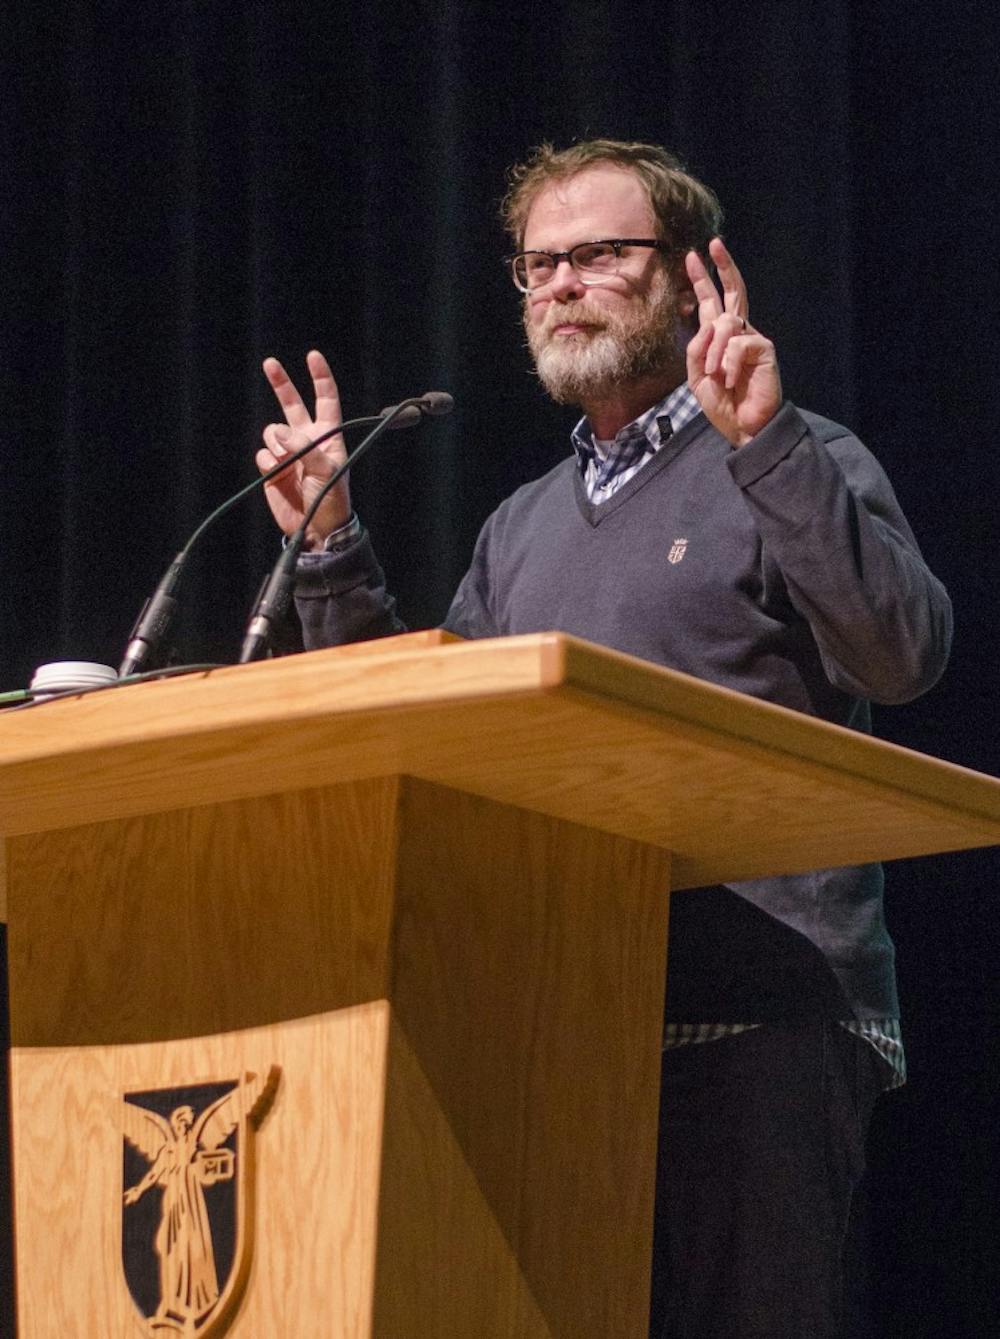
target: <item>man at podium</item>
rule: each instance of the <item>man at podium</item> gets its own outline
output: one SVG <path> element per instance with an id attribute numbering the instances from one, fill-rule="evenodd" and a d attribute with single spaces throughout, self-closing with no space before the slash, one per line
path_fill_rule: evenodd
<path id="1" fill-rule="evenodd" d="M 775 346 L 751 321 L 746 285 L 719 234 L 721 210 L 714 194 L 660 147 L 595 139 L 559 152 L 545 144 L 512 173 L 504 211 L 514 251 L 508 263 L 538 375 L 553 399 L 582 408 L 566 459 L 544 477 L 518 488 L 486 522 L 444 625 L 467 638 L 557 629 L 858 730 L 870 729 L 869 702 L 907 702 L 934 684 L 946 662 L 951 632 L 948 595 L 926 567 L 881 466 L 849 430 L 783 400 Z M 677 893 L 672 903 L 650 1337 L 674 1339 L 824 1339 L 845 1333 L 844 1256 L 870 1112 L 878 1093 L 904 1080 L 892 948 L 883 920 L 881 870 L 867 865 Z M 299 568 L 296 600 L 307 646 L 318 647 L 402 631 L 368 538 L 343 481 L 317 512 Z M 341 420 L 336 383 L 323 356 L 307 357 L 315 400 L 310 410 L 276 359 L 264 364 L 286 421 L 265 428 L 262 471 Z M 268 485 L 270 505 L 288 534 L 344 454 L 337 438 Z"/>

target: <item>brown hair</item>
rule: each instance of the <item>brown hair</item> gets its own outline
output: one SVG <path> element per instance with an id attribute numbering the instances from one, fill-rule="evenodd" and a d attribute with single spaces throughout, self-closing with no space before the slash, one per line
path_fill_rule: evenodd
<path id="1" fill-rule="evenodd" d="M 674 243 L 680 248 L 705 251 L 709 240 L 718 233 L 722 222 L 722 208 L 713 191 L 688 173 L 676 157 L 657 145 L 604 139 L 581 141 L 560 151 L 546 141 L 533 149 L 524 163 L 513 166 L 508 175 L 508 189 L 501 205 L 501 216 L 516 248 L 522 245 L 527 216 L 537 194 L 552 181 L 566 181 L 590 166 L 608 164 L 633 172 L 646 188 L 662 240 Z"/>

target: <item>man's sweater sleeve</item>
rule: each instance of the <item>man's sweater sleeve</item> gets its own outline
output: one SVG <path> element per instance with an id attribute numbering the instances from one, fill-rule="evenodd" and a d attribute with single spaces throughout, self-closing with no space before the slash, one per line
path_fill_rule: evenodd
<path id="1" fill-rule="evenodd" d="M 385 577 L 365 530 L 355 542 L 340 552 L 304 555 L 299 561 L 296 574 L 295 605 L 302 627 L 303 644 L 307 650 L 388 636 L 408 630 L 396 613 L 395 599 L 386 590 Z M 493 612 L 491 594 L 491 574 L 497 517 L 503 508 L 483 526 L 470 567 L 461 583 L 442 626 L 468 639 L 501 635 Z"/>
<path id="2" fill-rule="evenodd" d="M 952 626 L 950 601 L 944 589 L 925 564 L 884 472 L 870 453 L 847 430 L 803 414 L 787 403 L 756 438 L 731 454 L 727 463 L 759 530 L 766 550 L 779 568 L 794 606 L 811 627 L 829 680 L 847 693 L 886 704 L 908 701 L 929 688 L 941 674 L 949 652 Z"/>
<path id="3" fill-rule="evenodd" d="M 385 578 L 366 531 L 362 530 L 358 539 L 340 552 L 303 555 L 299 560 L 296 573 L 295 604 L 302 626 L 304 647 L 308 650 L 387 636 L 407 630 L 395 613 L 395 601 L 386 589 Z"/>

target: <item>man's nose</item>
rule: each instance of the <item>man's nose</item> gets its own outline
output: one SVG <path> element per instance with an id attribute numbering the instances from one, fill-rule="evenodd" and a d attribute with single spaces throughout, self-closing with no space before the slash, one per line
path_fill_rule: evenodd
<path id="1" fill-rule="evenodd" d="M 559 263 L 552 278 L 549 282 L 550 295 L 556 300 L 565 302 L 581 299 L 585 293 L 585 287 L 578 273 L 568 259 L 564 258 Z"/>

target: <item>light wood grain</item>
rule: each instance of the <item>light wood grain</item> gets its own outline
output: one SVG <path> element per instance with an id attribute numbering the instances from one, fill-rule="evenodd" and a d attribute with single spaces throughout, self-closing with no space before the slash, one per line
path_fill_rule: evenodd
<path id="1" fill-rule="evenodd" d="M 647 1302 L 669 856 L 624 839 L 412 779 L 381 779 L 11 839 L 11 977 L 14 1030 L 15 1179 L 23 1335 L 126 1335 L 137 1331 L 119 1267 L 122 1092 L 203 1082 L 281 1066 L 283 1083 L 258 1139 L 256 1254 L 232 1335 L 263 1339 L 282 1334 L 397 1339 L 413 1334 L 500 1339 L 587 1334 L 594 1339 L 640 1339 Z"/>
<path id="2" fill-rule="evenodd" d="M 586 805 L 590 824 L 674 851 L 676 887 L 993 843 L 1000 841 L 1000 782 L 562 635 L 540 634 L 510 639 L 430 646 L 401 639 L 315 653 L 40 707 L 0 719 L 0 830 L 16 833 L 316 785 L 329 778 L 351 779 L 405 773 L 573 821 Z"/>
<path id="3" fill-rule="evenodd" d="M 307 1335 L 322 1339 L 347 1339 L 369 1335 L 389 1004 L 378 1001 L 326 1015 L 215 1036 L 145 1045 L 14 1050 L 12 1058 L 12 1090 L 16 1109 L 31 1116 L 15 1138 L 19 1272 L 18 1332 L 22 1339 L 116 1339 L 144 1335 L 142 1323 L 128 1293 L 121 1264 L 122 1138 L 120 1108 L 123 1092 L 234 1078 L 246 1069 L 263 1073 L 275 1062 L 283 1069 L 277 1098 L 254 1142 L 257 1166 L 253 1259 L 247 1288 L 229 1334 L 238 1339 Z"/>
<path id="4" fill-rule="evenodd" d="M 557 1334 L 540 1308 L 516 1254 L 479 1183 L 475 1166 L 470 1164 L 403 1030 L 392 1020 L 388 1068 L 391 1079 L 387 1096 L 380 1204 L 380 1239 L 372 1333 L 378 1339 L 396 1339 L 421 1333 L 444 1339 L 556 1339 Z M 414 1329 L 420 1321 L 428 1328 Z"/>
<path id="5" fill-rule="evenodd" d="M 7 836 L 18 1238 L 24 1333 L 128 1334 L 116 1262 L 122 1134 L 107 1135 L 108 1111 L 126 1088 L 167 1086 L 280 1063 L 287 1077 L 260 1139 L 259 1215 L 275 1232 L 264 1236 L 233 1333 L 245 1339 L 288 1333 L 406 1339 L 407 1335 L 476 1336 L 638 1339 L 645 1331 L 669 854 L 681 884 L 996 841 L 1000 835 L 1000 783 L 552 633 L 491 643 L 444 644 L 425 637 L 321 653 L 59 703 L 0 718 L 0 828 Z"/>
<path id="6" fill-rule="evenodd" d="M 107 1044 L 214 1033 L 323 1012 L 388 996 L 388 936 L 392 913 L 397 782 L 390 778 L 159 814 L 11 839 L 9 845 L 10 894 L 9 959 L 13 1043 L 22 1046 Z"/>
<path id="7" fill-rule="evenodd" d="M 636 1339 L 646 1334 L 669 868 L 665 854 L 605 834 L 409 780 L 403 791 L 392 999 L 394 1015 L 428 1086 L 390 1085 L 386 1116 L 386 1158 L 407 1158 L 426 1170 L 420 1178 L 396 1178 L 407 1190 L 407 1202 L 383 1198 L 376 1318 L 380 1337 L 427 1333 L 455 1339 L 472 1334 L 511 1339 L 538 1334 Z M 519 1266 L 517 1277 L 501 1270 L 485 1275 L 493 1236 L 470 1218 L 464 1181 L 470 1173 Z M 436 1319 L 440 1328 L 406 1330 L 407 1305 Z M 386 1261 L 412 1261 L 400 1273 L 382 1273 Z M 427 1106 L 428 1089 L 447 1124 Z"/>

